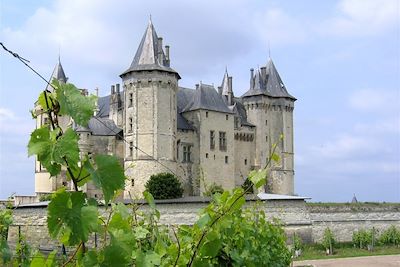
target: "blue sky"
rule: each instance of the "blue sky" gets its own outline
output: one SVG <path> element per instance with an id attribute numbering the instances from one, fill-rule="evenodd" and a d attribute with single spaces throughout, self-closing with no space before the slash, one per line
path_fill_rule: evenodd
<path id="1" fill-rule="evenodd" d="M 98 87 L 101 95 L 109 94 L 110 85 L 120 82 L 119 76 L 130 64 L 151 14 L 157 31 L 171 47 L 171 65 L 183 76 L 180 85 L 190 87 L 199 81 L 220 85 L 226 65 L 233 78 L 234 93 L 239 96 L 249 88 L 249 70 L 266 64 L 270 48 L 271 56 L 289 92 L 298 98 L 295 106 L 295 190 L 297 194 L 312 197 L 313 201 L 350 201 L 354 192 L 360 201 L 400 201 L 400 9 L 398 0 L 279 1 L 150 1 L 143 2 L 118 0 L 112 1 L 98 0 L 42 1 L 0 0 L 0 40 L 8 47 L 31 61 L 31 65 L 46 77 L 50 77 L 60 50 L 62 63 L 69 81 L 94 93 L 94 88 Z M 0 55 L 0 198 L 4 198 L 14 192 L 18 194 L 34 194 L 34 160 L 27 157 L 26 145 L 31 131 L 35 127 L 29 113 L 39 92 L 45 88 L 45 84 L 18 61 L 2 51 Z"/>

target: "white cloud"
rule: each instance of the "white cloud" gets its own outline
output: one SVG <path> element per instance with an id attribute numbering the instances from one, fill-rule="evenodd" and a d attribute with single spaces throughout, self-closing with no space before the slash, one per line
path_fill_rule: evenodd
<path id="1" fill-rule="evenodd" d="M 0 106 L 0 123 L 3 120 L 11 119 L 15 118 L 15 117 L 14 113 L 10 110 L 6 108 L 1 108 Z"/>
<path id="2" fill-rule="evenodd" d="M 9 139 L 14 137 L 12 136 L 18 136 L 19 139 L 21 135 L 26 135 L 34 129 L 34 121 L 30 119 L 18 117 L 15 114 L 12 110 L 5 108 L 0 107 L 0 138 L 4 139 L 5 138 Z M 11 136 L 6 136 L 7 134 L 11 134 Z"/>
<path id="3" fill-rule="evenodd" d="M 266 44 L 270 43 L 274 45 L 277 44 L 283 45 L 284 44 L 295 44 L 304 42 L 307 39 L 308 31 L 307 29 L 309 25 L 303 20 L 298 19 L 288 14 L 283 10 L 278 8 L 270 8 L 256 16 L 254 22 L 256 27 L 259 34 Z"/>
<path id="4" fill-rule="evenodd" d="M 366 112 L 390 112 L 395 111 L 400 109 L 398 104 L 400 101 L 400 95 L 398 91 L 385 90 L 375 89 L 364 89 L 360 90 L 356 90 L 350 95 L 348 100 L 350 107 L 356 110 Z"/>
<path id="5" fill-rule="evenodd" d="M 383 0 L 379 1 L 375 0 L 343 0 L 338 3 L 337 9 L 338 14 L 332 18 L 328 19 L 325 23 L 322 24 L 321 31 L 327 34 L 334 34 L 340 36 L 366 36 L 378 34 L 390 28 L 399 27 L 399 0 Z"/>
<path id="6" fill-rule="evenodd" d="M 328 161 L 331 159 L 347 159 L 356 157 L 362 155 L 374 154 L 380 148 L 380 143 L 372 138 L 368 138 L 363 136 L 359 136 L 353 135 L 345 134 L 339 137 L 338 137 L 331 141 L 326 142 L 320 146 L 310 147 L 316 157 L 321 157 Z"/>

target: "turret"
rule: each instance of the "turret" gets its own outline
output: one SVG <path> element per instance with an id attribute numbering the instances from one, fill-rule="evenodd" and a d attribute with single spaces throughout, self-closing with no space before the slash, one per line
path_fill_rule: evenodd
<path id="1" fill-rule="evenodd" d="M 233 96 L 232 81 L 232 77 L 228 75 L 227 69 L 226 69 L 222 83 L 220 87 L 218 87 L 218 91 L 219 91 L 221 95 L 223 95 L 225 100 L 226 100 L 227 105 L 229 106 L 233 105 L 233 100 L 234 94 Z"/>

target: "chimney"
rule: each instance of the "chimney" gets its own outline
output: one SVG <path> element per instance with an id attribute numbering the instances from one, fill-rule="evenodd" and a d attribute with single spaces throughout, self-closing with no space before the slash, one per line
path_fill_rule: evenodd
<path id="1" fill-rule="evenodd" d="M 164 64 L 163 53 L 163 48 L 162 43 L 163 39 L 162 37 L 158 37 L 158 40 L 157 45 L 158 45 L 157 49 L 158 57 L 158 61 L 160 65 L 164 65 L 163 62 Z"/>
<path id="2" fill-rule="evenodd" d="M 199 88 L 199 84 L 196 84 L 195 86 L 197 91 Z"/>
<path id="3" fill-rule="evenodd" d="M 165 46 L 166 56 L 166 64 L 169 68 L 170 64 L 170 46 L 168 45 Z"/>
<path id="4" fill-rule="evenodd" d="M 111 93 L 112 95 L 115 94 L 115 86 L 113 85 L 111 85 Z"/>
<path id="5" fill-rule="evenodd" d="M 234 91 L 232 89 L 232 76 L 228 77 L 228 86 L 229 92 L 230 92 Z"/>
<path id="6" fill-rule="evenodd" d="M 251 75 L 250 76 L 250 89 L 253 89 L 254 87 L 254 70 L 252 67 L 250 70 Z"/>
<path id="7" fill-rule="evenodd" d="M 116 93 L 119 94 L 120 92 L 120 85 L 118 82 L 116 85 Z"/>
<path id="8" fill-rule="evenodd" d="M 165 46 L 166 56 L 166 60 L 170 61 L 168 60 L 170 60 L 170 55 L 169 50 L 170 52 L 170 46 L 168 45 Z"/>
<path id="9" fill-rule="evenodd" d="M 233 97 L 232 82 L 232 76 L 228 77 L 228 101 L 229 105 L 232 105 L 233 103 L 232 99 Z"/>
<path id="10" fill-rule="evenodd" d="M 220 86 L 218 86 L 218 92 L 221 96 L 222 94 L 222 87 Z"/>
<path id="11" fill-rule="evenodd" d="M 267 79 L 266 78 L 266 67 L 264 66 L 265 67 L 261 67 L 261 75 L 263 80 Z"/>

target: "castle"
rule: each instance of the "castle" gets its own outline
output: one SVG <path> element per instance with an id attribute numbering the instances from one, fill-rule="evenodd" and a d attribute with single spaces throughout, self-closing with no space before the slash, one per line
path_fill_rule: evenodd
<path id="1" fill-rule="evenodd" d="M 263 190 L 270 193 L 290 195 L 294 195 L 293 113 L 295 98 L 289 94 L 271 59 L 260 69 L 250 71 L 250 82 L 248 91 L 239 98 L 234 95 L 231 77 L 226 70 L 221 84 L 217 89 L 213 86 L 202 83 L 196 84 L 195 89 L 181 87 L 177 84 L 181 77 L 178 72 L 171 68 L 169 46 L 163 47 L 163 39 L 158 36 L 153 25 L 150 21 L 131 64 L 120 76 L 122 80 L 122 90 L 120 84 L 112 85 L 110 95 L 98 98 L 97 110 L 87 127 L 73 125 L 80 138 L 79 145 L 82 153 L 96 154 L 103 153 L 116 155 L 124 166 L 127 179 L 123 197 L 128 198 L 133 195 L 140 195 L 144 190 L 144 185 L 151 175 L 160 172 L 172 172 L 179 178 L 184 188 L 184 195 L 189 196 L 203 195 L 206 185 L 217 184 L 228 190 L 242 185 L 251 170 L 261 168 L 266 165 L 273 144 L 277 144 L 277 152 L 281 157 L 280 162 L 273 166 L 267 185 Z M 53 192 L 62 186 L 71 186 L 66 179 L 65 172 L 57 177 L 51 177 L 38 161 L 35 165 L 35 190 L 38 195 Z M 51 77 L 66 84 L 67 78 L 59 60 Z M 101 192 L 89 183 L 83 189 L 88 194 L 98 198 L 102 197 Z M 47 122 L 46 114 L 42 114 L 37 117 L 37 128 Z M 73 123 L 70 118 L 62 117 L 59 124 L 66 126 Z"/>

